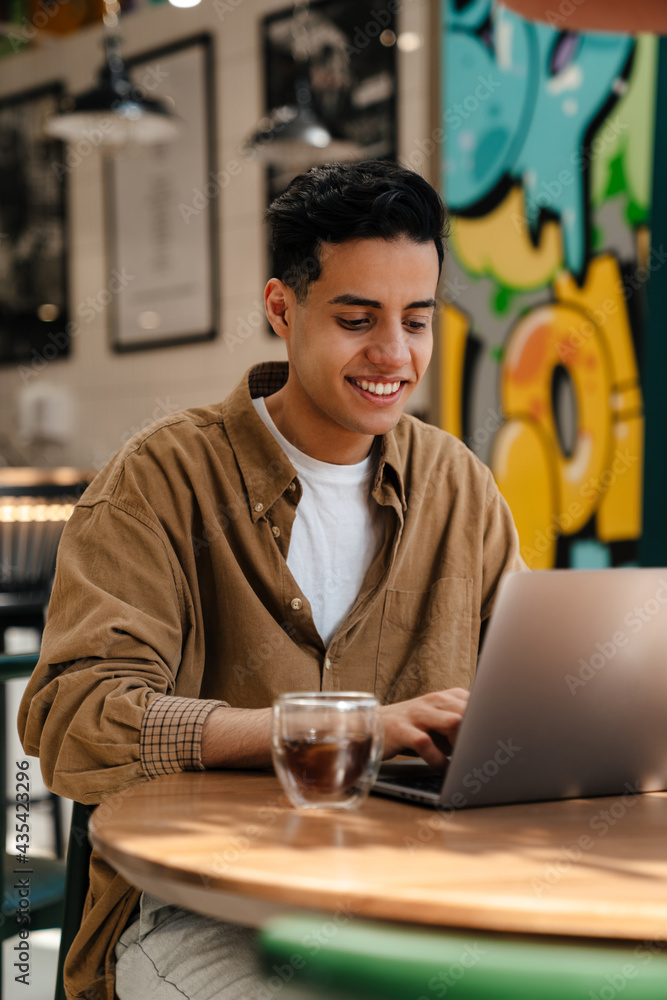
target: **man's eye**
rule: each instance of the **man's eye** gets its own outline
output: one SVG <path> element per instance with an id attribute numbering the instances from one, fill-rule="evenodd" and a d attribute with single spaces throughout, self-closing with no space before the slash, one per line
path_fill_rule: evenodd
<path id="1" fill-rule="evenodd" d="M 355 319 L 348 319 L 343 317 L 339 317 L 339 322 L 345 327 L 349 329 L 356 329 L 360 328 L 367 323 L 367 318 Z"/>
<path id="2" fill-rule="evenodd" d="M 406 324 L 411 330 L 418 331 L 422 331 L 427 328 L 427 324 L 425 321 L 411 320 L 407 320 Z"/>

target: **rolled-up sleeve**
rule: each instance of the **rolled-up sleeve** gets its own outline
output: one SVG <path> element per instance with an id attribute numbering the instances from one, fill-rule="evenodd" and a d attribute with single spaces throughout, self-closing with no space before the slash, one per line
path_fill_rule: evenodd
<path id="1" fill-rule="evenodd" d="M 149 778 L 185 770 L 205 770 L 201 757 L 201 741 L 204 722 L 213 709 L 224 703 L 211 700 L 158 696 L 151 703 L 145 713 L 140 736 L 141 759 L 144 772 Z"/>
<path id="2" fill-rule="evenodd" d="M 184 642 L 193 626 L 190 601 L 173 551 L 163 530 L 138 509 L 106 500 L 77 507 L 63 534 L 39 662 L 22 699 L 18 720 L 19 733 L 26 753 L 39 756 L 45 783 L 57 793 L 89 804 L 150 777 L 170 771 L 202 767 L 198 742 L 207 712 L 224 702 L 198 700 L 196 689 L 181 697 L 176 685 Z"/>

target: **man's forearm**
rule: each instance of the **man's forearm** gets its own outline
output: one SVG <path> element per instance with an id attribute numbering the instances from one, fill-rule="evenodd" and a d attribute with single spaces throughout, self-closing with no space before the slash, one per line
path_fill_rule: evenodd
<path id="1" fill-rule="evenodd" d="M 211 712 L 203 725 L 201 751 L 202 762 L 206 768 L 224 767 L 233 768 L 256 768 L 271 766 L 271 709 L 245 709 L 220 707 Z"/>
<path id="2" fill-rule="evenodd" d="M 384 734 L 384 753 L 385 759 L 407 749 L 415 750 L 436 768 L 443 765 L 446 754 L 439 742 L 438 735 L 447 737 L 452 745 L 468 698 L 468 692 L 457 688 L 428 694 L 405 702 L 382 706 L 381 717 Z M 202 762 L 206 768 L 258 768 L 271 766 L 271 709 L 244 709 L 221 707 L 213 710 L 205 720 L 202 733 L 201 756 Z"/>

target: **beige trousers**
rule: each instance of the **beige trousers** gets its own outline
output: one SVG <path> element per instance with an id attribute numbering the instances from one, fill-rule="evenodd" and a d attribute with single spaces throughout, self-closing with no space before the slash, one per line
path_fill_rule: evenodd
<path id="1" fill-rule="evenodd" d="M 255 946 L 255 930 L 242 926 L 223 922 L 165 904 L 144 893 L 141 898 L 140 916 L 125 929 L 116 947 L 116 993 L 119 1000 L 242 1000 L 272 1000 L 274 995 L 260 971 Z"/>

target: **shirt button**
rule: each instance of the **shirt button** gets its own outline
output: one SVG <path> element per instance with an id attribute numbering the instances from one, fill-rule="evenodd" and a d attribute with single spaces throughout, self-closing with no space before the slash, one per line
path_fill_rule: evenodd
<path id="1" fill-rule="evenodd" d="M 279 537 L 281 533 L 279 527 L 274 525 L 271 529 L 274 537 Z"/>
<path id="2" fill-rule="evenodd" d="M 261 512 L 264 508 L 264 507 L 263 503 L 259 502 L 254 505 L 254 508 L 255 512 Z"/>
<path id="3" fill-rule="evenodd" d="M 298 597 L 291 600 L 291 605 L 292 609 L 296 611 L 301 610 L 303 603 Z"/>
<path id="4" fill-rule="evenodd" d="M 328 658 L 326 658 L 325 663 L 325 667 L 327 670 L 331 668 L 331 660 Z"/>
<path id="5" fill-rule="evenodd" d="M 296 489 L 296 485 L 294 482 L 290 482 L 287 488 L 289 492 L 294 492 Z"/>

